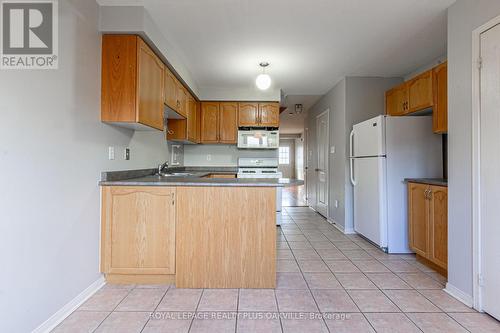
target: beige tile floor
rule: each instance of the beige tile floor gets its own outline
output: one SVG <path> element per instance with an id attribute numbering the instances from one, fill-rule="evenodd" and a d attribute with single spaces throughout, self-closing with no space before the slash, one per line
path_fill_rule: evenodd
<path id="1" fill-rule="evenodd" d="M 358 236 L 343 234 L 310 209 L 302 207 L 285 207 L 283 214 L 283 223 L 277 234 L 277 289 L 177 289 L 172 286 L 162 286 L 106 285 L 57 327 L 53 332 L 146 332 L 286 332 L 347 332 L 500 332 L 500 323 L 486 315 L 475 312 L 442 291 L 445 281 L 443 277 L 417 262 L 413 255 L 389 255 L 382 252 Z"/>

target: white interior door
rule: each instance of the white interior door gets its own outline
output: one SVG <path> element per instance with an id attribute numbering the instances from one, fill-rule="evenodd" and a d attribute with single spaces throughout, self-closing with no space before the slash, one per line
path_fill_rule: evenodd
<path id="1" fill-rule="evenodd" d="M 481 35 L 481 54 L 483 65 L 481 70 L 480 93 L 481 98 L 480 121 L 480 140 L 481 144 L 480 155 L 480 203 L 481 269 L 484 283 L 481 289 L 482 305 L 483 310 L 496 318 L 500 320 L 500 244 L 498 240 L 500 233 L 500 227 L 498 209 L 498 204 L 500 200 L 500 134 L 499 130 L 500 126 L 500 24 Z"/>
<path id="2" fill-rule="evenodd" d="M 317 153 L 318 159 L 316 171 L 317 178 L 316 211 L 327 218 L 328 204 L 328 157 L 329 137 L 328 133 L 329 129 L 329 118 L 328 111 L 326 111 L 317 117 Z"/>

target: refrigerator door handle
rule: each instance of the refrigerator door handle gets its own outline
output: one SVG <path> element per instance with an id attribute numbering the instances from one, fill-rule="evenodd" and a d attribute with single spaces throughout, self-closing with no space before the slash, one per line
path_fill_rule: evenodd
<path id="1" fill-rule="evenodd" d="M 354 157 L 354 148 L 353 144 L 354 134 L 354 128 L 352 131 L 351 129 L 349 141 L 350 143 L 350 152 L 349 150 L 350 156 L 348 157 Z"/>
<path id="2" fill-rule="evenodd" d="M 354 158 L 350 158 L 350 180 L 353 186 L 356 186 L 356 182 L 354 178 Z"/>

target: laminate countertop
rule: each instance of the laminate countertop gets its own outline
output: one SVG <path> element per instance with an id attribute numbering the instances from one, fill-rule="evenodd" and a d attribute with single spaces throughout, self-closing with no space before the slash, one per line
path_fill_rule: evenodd
<path id="1" fill-rule="evenodd" d="M 164 171 L 166 173 L 178 172 L 189 173 L 189 175 L 175 176 L 162 176 L 156 175 L 156 169 L 146 169 L 121 171 L 103 172 L 99 184 L 101 186 L 219 186 L 250 187 L 282 187 L 299 186 L 304 184 L 303 180 L 283 178 L 275 179 L 271 178 L 267 179 L 258 178 L 205 178 L 212 174 L 237 174 L 237 168 L 231 167 L 216 167 L 212 168 L 194 167 L 178 167 L 176 168 L 169 168 Z"/>
<path id="2" fill-rule="evenodd" d="M 440 186 L 444 186 L 446 187 L 448 186 L 448 182 L 447 179 L 433 178 L 407 178 L 406 177 L 405 182 L 409 183 L 408 182 L 424 184 Z"/>

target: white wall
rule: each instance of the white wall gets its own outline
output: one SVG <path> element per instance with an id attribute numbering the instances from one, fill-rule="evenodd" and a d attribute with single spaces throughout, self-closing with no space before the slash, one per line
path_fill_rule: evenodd
<path id="1" fill-rule="evenodd" d="M 450 284 L 461 291 L 466 295 L 472 296 L 473 283 L 472 268 L 472 174 L 471 166 L 472 160 L 472 112 L 472 31 L 500 14 L 500 0 L 458 0 L 448 11 L 448 130 L 448 140 L 449 160 L 448 175 L 449 179 L 448 236 L 448 280 Z"/>
<path id="2" fill-rule="evenodd" d="M 166 144 L 160 132 L 138 133 L 100 123 L 100 37 L 98 31 L 98 7 L 93 0 L 59 0 L 59 70 L 1 71 L 0 76 L 0 182 L 1 189 L 0 196 L 0 259 L 2 266 L 0 277 L 0 332 L 29 332 L 43 322 L 100 277 L 98 262 L 100 214 L 99 181 L 101 171 L 152 167 L 167 158 Z M 116 152 L 117 160 L 107 160 L 108 145 L 132 148 L 132 160 L 124 161 L 120 153 Z"/>
<path id="3" fill-rule="evenodd" d="M 228 145 L 220 144 L 214 145 L 205 144 L 201 145 L 184 145 L 184 166 L 237 166 L 239 157 L 273 157 L 277 158 L 278 154 L 278 150 L 276 149 L 271 150 L 259 149 L 237 149 L 236 145 Z M 207 159 L 207 155 L 210 155 L 210 160 Z"/>

